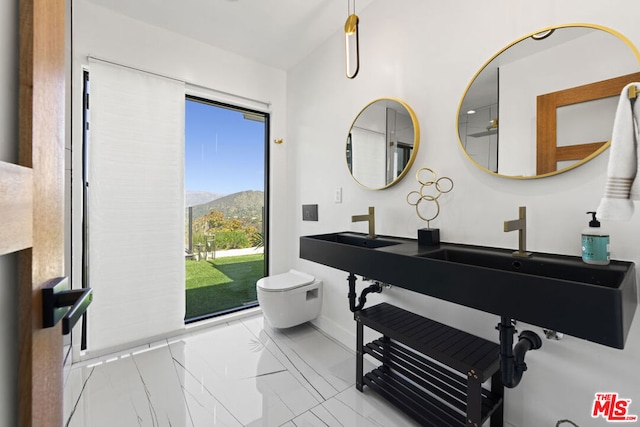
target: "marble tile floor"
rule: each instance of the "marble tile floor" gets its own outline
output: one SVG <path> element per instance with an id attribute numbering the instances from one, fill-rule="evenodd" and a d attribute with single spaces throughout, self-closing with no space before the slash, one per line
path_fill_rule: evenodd
<path id="1" fill-rule="evenodd" d="M 365 387 L 363 394 L 355 389 L 355 353 L 330 338 L 309 324 L 283 330 L 273 329 L 266 325 L 260 314 L 155 343 L 147 347 L 73 365 L 65 385 L 65 425 L 69 427 L 97 427 L 162 426 L 183 427 L 234 426 L 281 426 L 285 427 L 308 426 L 416 426 L 415 422 Z"/>

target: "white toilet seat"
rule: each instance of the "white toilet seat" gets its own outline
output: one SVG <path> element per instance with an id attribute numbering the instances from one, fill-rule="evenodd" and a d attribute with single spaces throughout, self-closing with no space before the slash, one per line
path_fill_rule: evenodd
<path id="1" fill-rule="evenodd" d="M 266 277 L 258 280 L 256 286 L 257 298 L 265 319 L 273 328 L 289 328 L 314 319 L 320 314 L 323 297 L 323 282 L 310 275 L 291 269 L 289 272 Z"/>
<path id="2" fill-rule="evenodd" d="M 315 278 L 313 276 L 291 269 L 289 272 L 262 278 L 258 280 L 257 287 L 261 290 L 267 292 L 281 292 L 288 291 L 308 285 L 314 282 Z"/>

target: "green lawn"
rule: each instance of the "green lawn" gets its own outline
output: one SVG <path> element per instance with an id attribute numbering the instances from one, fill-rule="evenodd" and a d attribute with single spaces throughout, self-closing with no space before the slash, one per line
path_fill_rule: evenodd
<path id="1" fill-rule="evenodd" d="M 256 291 L 256 281 L 264 276 L 264 254 L 220 258 L 213 260 L 204 260 L 200 261 L 186 260 L 186 320 L 238 307 L 257 300 Z"/>

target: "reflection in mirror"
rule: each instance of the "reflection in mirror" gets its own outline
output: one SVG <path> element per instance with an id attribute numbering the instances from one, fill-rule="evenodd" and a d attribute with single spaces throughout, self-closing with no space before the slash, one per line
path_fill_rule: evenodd
<path id="1" fill-rule="evenodd" d="M 464 95 L 458 112 L 458 126 L 459 142 L 470 160 L 485 171 L 509 178 L 534 178 L 548 176 L 567 171 L 584 163 L 605 150 L 609 144 L 618 95 L 626 84 L 640 79 L 639 52 L 627 39 L 612 30 L 590 24 L 578 24 L 546 29 L 523 37 L 494 55 L 475 76 Z"/>
<path id="2" fill-rule="evenodd" d="M 409 106 L 400 100 L 385 98 L 373 101 L 362 110 L 354 121 L 347 136 L 346 153 L 347 165 L 352 176 L 359 184 L 370 189 L 381 189 L 389 187 L 401 180 L 411 167 L 417 152 L 419 144 L 419 128 L 416 116 Z"/>

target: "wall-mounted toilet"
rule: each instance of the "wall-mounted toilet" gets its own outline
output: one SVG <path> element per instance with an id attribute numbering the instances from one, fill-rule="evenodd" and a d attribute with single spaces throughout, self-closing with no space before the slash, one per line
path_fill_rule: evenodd
<path id="1" fill-rule="evenodd" d="M 259 279 L 256 285 L 258 300 L 265 318 L 272 327 L 279 328 L 289 328 L 314 319 L 319 315 L 322 303 L 322 281 L 316 279 L 312 276 L 292 269 L 288 272 Z"/>

